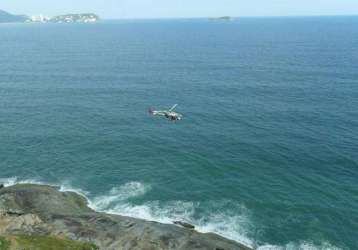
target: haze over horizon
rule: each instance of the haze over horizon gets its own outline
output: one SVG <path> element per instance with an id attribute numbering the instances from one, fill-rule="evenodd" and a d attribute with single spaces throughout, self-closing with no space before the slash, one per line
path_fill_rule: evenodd
<path id="1" fill-rule="evenodd" d="M 42 14 L 51 16 L 69 13 L 77 13 L 92 12 L 97 14 L 104 18 L 168 18 L 191 17 L 200 17 L 221 16 L 225 15 L 234 16 L 301 16 L 330 15 L 358 15 L 358 0 L 318 0 L 314 2 L 308 0 L 295 1 L 277 0 L 253 0 L 249 2 L 242 0 L 224 0 L 220 1 L 208 0 L 198 0 L 194 1 L 186 0 L 171 0 L 173 1 L 158 0 L 154 1 L 150 0 L 108 0 L 105 2 L 98 0 L 87 1 L 83 0 L 77 0 L 75 3 L 70 0 L 63 0 L 59 3 L 55 5 L 51 2 L 43 0 L 29 0 L 25 2 L 18 0 L 3 0 L 0 6 L 0 9 L 16 14 L 25 14 L 29 15 Z"/>

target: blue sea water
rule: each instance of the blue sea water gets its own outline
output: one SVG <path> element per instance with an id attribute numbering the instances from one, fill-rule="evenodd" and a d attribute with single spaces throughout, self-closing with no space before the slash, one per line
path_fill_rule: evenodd
<path id="1" fill-rule="evenodd" d="M 169 223 L 175 219 L 185 220 L 196 225 L 200 231 L 217 233 L 260 249 L 358 249 L 358 17 L 304 17 L 298 18 L 239 18 L 231 22 L 209 21 L 204 19 L 104 21 L 94 24 L 0 24 L 0 181 L 8 185 L 18 182 L 35 182 L 61 185 L 63 190 L 75 190 L 87 196 L 92 207 L 99 210 Z M 184 115 L 183 120 L 175 123 L 149 116 L 147 110 L 150 105 L 162 110 L 176 103 L 180 104 L 176 110 Z"/>

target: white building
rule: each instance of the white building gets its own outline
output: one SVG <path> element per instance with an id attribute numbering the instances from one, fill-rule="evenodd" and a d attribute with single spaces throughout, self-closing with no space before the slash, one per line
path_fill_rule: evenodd
<path id="1" fill-rule="evenodd" d="M 34 22 L 46 22 L 50 20 L 50 18 L 41 14 L 39 15 L 35 15 L 31 16 L 31 21 Z"/>

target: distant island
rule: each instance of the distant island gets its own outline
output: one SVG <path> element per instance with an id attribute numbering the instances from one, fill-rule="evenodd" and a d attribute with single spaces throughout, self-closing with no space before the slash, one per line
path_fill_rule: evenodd
<path id="1" fill-rule="evenodd" d="M 229 16 L 223 16 L 221 17 L 215 17 L 209 18 L 209 20 L 214 21 L 229 21 L 233 19 Z"/>
<path id="2" fill-rule="evenodd" d="M 25 15 L 14 15 L 2 10 L 0 10 L 0 23 L 7 23 L 20 22 L 24 22 L 29 19 L 29 17 Z"/>
<path id="3" fill-rule="evenodd" d="M 100 19 L 98 15 L 91 13 L 85 13 L 83 14 L 69 14 L 56 16 L 51 18 L 47 19 L 48 22 L 61 23 L 75 23 L 73 22 L 82 23 L 90 23 L 99 21 Z"/>
<path id="4" fill-rule="evenodd" d="M 5 11 L 0 10 L 0 23 L 9 23 L 18 22 L 35 23 L 33 22 L 40 23 L 49 23 L 47 22 L 56 23 L 91 23 L 99 21 L 100 19 L 98 15 L 91 13 L 75 14 L 57 15 L 59 16 L 50 17 L 43 15 L 34 15 L 30 17 L 25 15 L 14 15 L 9 13 Z"/>

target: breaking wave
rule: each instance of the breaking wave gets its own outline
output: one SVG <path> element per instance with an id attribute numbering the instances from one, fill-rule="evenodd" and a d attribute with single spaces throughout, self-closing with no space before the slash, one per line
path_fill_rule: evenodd
<path id="1" fill-rule="evenodd" d="M 221 210 L 222 206 L 215 209 L 214 203 L 210 204 L 205 203 L 181 201 L 170 201 L 166 202 L 152 201 L 136 205 L 128 201 L 128 199 L 145 195 L 152 187 L 138 182 L 130 182 L 121 186 L 111 189 L 107 195 L 98 196 L 91 199 L 89 206 L 95 210 L 115 214 L 153 221 L 157 221 L 162 223 L 171 224 L 176 220 L 185 221 L 195 225 L 198 231 L 203 232 L 213 232 L 240 242 L 247 245 L 252 245 L 253 242 L 245 235 L 245 230 L 242 226 L 248 224 L 247 216 L 248 212 L 243 206 L 235 205 L 239 210 L 243 212 L 241 215 L 230 215 L 229 213 L 213 211 L 204 212 L 213 206 L 215 210 Z M 202 211 L 206 216 L 197 217 L 196 210 Z M 226 200 L 220 203 L 225 205 Z"/>
<path id="2" fill-rule="evenodd" d="M 258 247 L 257 250 L 341 250 L 341 248 L 338 248 L 334 246 L 327 242 L 324 242 L 321 244 L 319 246 L 312 243 L 307 242 L 303 241 L 298 243 L 291 242 L 284 246 L 268 245 Z"/>
<path id="3" fill-rule="evenodd" d="M 0 178 L 0 183 L 4 185 L 5 187 L 12 186 L 16 184 L 45 184 L 45 183 L 31 179 L 20 180 L 19 181 L 17 177 L 11 177 L 9 178 Z"/>
<path id="4" fill-rule="evenodd" d="M 130 182 L 122 186 L 118 187 L 116 187 L 111 189 L 108 195 L 98 196 L 93 198 L 93 200 L 90 204 L 94 209 L 99 210 L 105 210 L 117 204 L 122 201 L 124 201 L 132 197 L 136 197 L 144 195 L 149 189 L 150 191 L 150 186 L 147 186 L 142 184 L 138 182 Z"/>
<path id="5" fill-rule="evenodd" d="M 198 231 L 206 233 L 213 232 L 251 247 L 255 246 L 255 241 L 251 239 L 249 233 L 255 227 L 251 223 L 250 216 L 250 212 L 242 205 L 228 201 L 202 202 L 172 201 L 165 202 L 153 201 L 135 205 L 128 200 L 132 198 L 137 198 L 144 195 L 151 190 L 151 186 L 138 182 L 130 182 L 121 186 L 111 189 L 107 195 L 97 196 L 90 201 L 90 207 L 95 210 L 115 214 L 164 223 L 171 224 L 176 220 L 185 221 L 194 225 Z M 341 250 L 327 242 L 323 242 L 319 246 L 309 242 L 302 241 L 297 243 L 291 242 L 283 246 L 271 245 L 264 245 L 257 247 L 257 250 Z M 229 206 L 235 214 L 222 208 Z M 200 210 L 201 216 L 197 217 L 196 210 Z M 209 210 L 214 207 L 213 211 Z"/>
<path id="6" fill-rule="evenodd" d="M 69 191 L 78 193 L 86 198 L 90 207 L 97 211 L 126 216 L 169 224 L 176 220 L 185 221 L 194 225 L 198 231 L 203 233 L 212 232 L 233 240 L 237 241 L 245 245 L 255 247 L 255 240 L 252 239 L 250 232 L 254 227 L 251 223 L 250 216 L 250 212 L 242 205 L 225 200 L 221 201 L 209 202 L 168 201 L 166 202 L 152 201 L 141 204 L 133 204 L 130 199 L 141 197 L 151 190 L 151 186 L 138 182 L 130 182 L 120 186 L 112 188 L 107 194 L 97 196 L 93 196 L 88 192 L 73 186 L 68 182 L 58 183 L 48 183 L 32 179 L 20 180 L 16 177 L 10 178 L 0 178 L 0 183 L 4 184 L 5 187 L 17 184 L 38 184 L 58 186 L 62 192 Z M 308 242 L 303 241 L 297 243 L 291 242 L 283 246 L 271 245 L 268 244 L 256 247 L 259 250 L 341 250 L 327 242 L 324 242 L 318 246 Z M 229 206 L 231 211 L 223 208 Z M 200 211 L 200 216 L 197 215 L 197 211 Z"/>
<path id="7" fill-rule="evenodd" d="M 86 199 L 89 194 L 89 192 L 88 192 L 76 187 L 73 187 L 69 182 L 55 183 L 46 182 L 35 179 L 25 179 L 21 180 L 16 177 L 11 177 L 9 178 L 0 178 L 0 184 L 2 184 L 6 187 L 11 186 L 18 184 L 31 184 L 46 185 L 55 186 L 59 187 L 59 191 L 64 192 L 74 192 L 79 194 L 85 197 Z"/>

